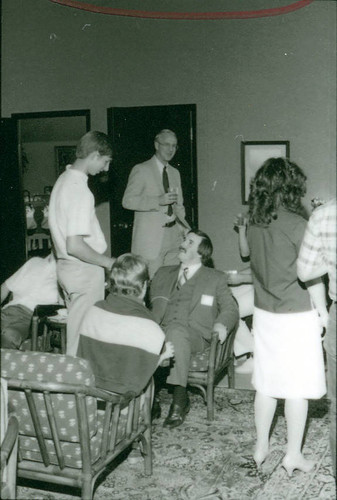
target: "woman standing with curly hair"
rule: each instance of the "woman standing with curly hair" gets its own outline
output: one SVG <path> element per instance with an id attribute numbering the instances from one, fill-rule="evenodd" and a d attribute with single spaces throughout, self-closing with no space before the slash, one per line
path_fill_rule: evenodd
<path id="1" fill-rule="evenodd" d="M 282 158 L 270 158 L 258 170 L 251 184 L 249 200 L 249 225 L 247 233 L 255 295 L 254 304 L 254 337 L 255 341 L 253 383 L 256 389 L 255 406 L 255 421 L 257 437 L 254 459 L 259 468 L 268 455 L 270 430 L 278 398 L 285 399 L 285 415 L 287 426 L 287 451 L 282 463 L 289 476 L 297 469 L 307 472 L 314 466 L 314 462 L 304 459 L 301 449 L 308 408 L 308 400 L 322 397 L 326 393 L 323 354 L 320 334 L 322 329 L 319 315 L 313 307 L 310 299 L 323 284 L 315 282 L 309 291 L 297 279 L 296 261 L 306 225 L 305 210 L 301 202 L 306 190 L 306 177 L 301 169 L 294 163 Z"/>

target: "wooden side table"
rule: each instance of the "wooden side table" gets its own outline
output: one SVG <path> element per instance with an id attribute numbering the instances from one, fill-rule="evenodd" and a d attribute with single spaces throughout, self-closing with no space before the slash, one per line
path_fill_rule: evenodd
<path id="1" fill-rule="evenodd" d="M 46 336 L 48 340 L 49 347 L 50 347 L 53 332 L 57 332 L 60 337 L 60 354 L 66 354 L 66 344 L 67 322 L 67 318 L 61 318 L 50 316 L 52 317 L 46 317 L 44 323 L 44 329 L 46 329 Z"/>
<path id="2" fill-rule="evenodd" d="M 66 341 L 67 319 L 66 317 L 52 316 L 47 316 L 40 318 L 37 316 L 33 316 L 32 323 L 32 337 L 31 350 L 34 351 L 49 352 L 51 349 L 51 344 L 52 336 L 53 332 L 57 332 L 60 337 L 60 354 L 66 354 Z M 40 323 L 43 323 L 43 332 L 40 340 L 38 343 L 38 331 Z"/>

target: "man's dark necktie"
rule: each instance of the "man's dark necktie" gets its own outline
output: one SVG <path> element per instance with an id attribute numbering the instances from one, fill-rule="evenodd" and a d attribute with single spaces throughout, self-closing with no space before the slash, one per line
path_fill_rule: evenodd
<path id="1" fill-rule="evenodd" d="M 165 193 L 167 193 L 169 190 L 169 181 L 167 171 L 167 167 L 165 166 L 163 170 L 162 180 Z M 168 205 L 167 215 L 170 216 L 173 214 L 173 210 L 172 205 Z"/>

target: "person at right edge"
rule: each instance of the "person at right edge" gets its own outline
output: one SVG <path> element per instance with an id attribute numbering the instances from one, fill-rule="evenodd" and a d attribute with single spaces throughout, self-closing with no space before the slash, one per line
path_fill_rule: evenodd
<path id="1" fill-rule="evenodd" d="M 309 220 L 304 237 L 297 262 L 297 268 L 298 276 L 303 282 L 312 279 L 328 274 L 329 281 L 328 292 L 331 302 L 327 318 L 326 333 L 324 341 L 324 347 L 326 352 L 327 364 L 327 374 L 328 396 L 330 400 L 330 447 L 332 459 L 333 473 L 336 480 L 336 302 L 337 298 L 336 287 L 336 254 L 337 226 L 336 228 L 337 216 L 336 199 L 332 199 L 325 204 L 315 209 Z M 324 294 L 321 300 L 324 301 Z"/>
<path id="2" fill-rule="evenodd" d="M 282 465 L 290 477 L 295 469 L 308 472 L 315 466 L 314 461 L 306 459 L 302 453 L 302 444 L 308 409 L 308 399 L 320 399 L 326 392 L 323 352 L 321 338 L 322 326 L 326 320 L 323 306 L 316 299 L 321 293 L 324 286 L 321 280 L 301 285 L 297 278 L 296 262 L 306 226 L 305 210 L 301 201 L 306 191 L 306 176 L 296 164 L 284 158 L 269 158 L 258 170 L 251 184 L 249 199 L 249 220 L 247 234 L 254 289 L 254 312 L 253 317 L 254 339 L 254 366 L 252 382 L 256 390 L 255 403 L 255 422 L 257 438 L 254 454 L 255 463 L 259 469 L 268 456 L 269 450 L 269 436 L 278 398 L 285 399 L 285 415 L 287 430 L 287 446 Z M 319 308 L 313 309 L 311 297 Z"/>

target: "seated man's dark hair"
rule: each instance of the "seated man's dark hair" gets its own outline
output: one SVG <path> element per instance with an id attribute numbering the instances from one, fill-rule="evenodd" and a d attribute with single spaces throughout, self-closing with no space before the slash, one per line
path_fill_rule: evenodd
<path id="1" fill-rule="evenodd" d="M 80 159 L 84 159 L 92 153 L 97 151 L 102 156 L 112 156 L 112 143 L 110 138 L 104 133 L 97 131 L 89 131 L 81 138 L 77 145 L 76 154 L 76 158 Z"/>
<path id="2" fill-rule="evenodd" d="M 110 292 L 116 295 L 132 295 L 138 297 L 143 293 L 144 285 L 149 280 L 149 276 L 147 264 L 143 258 L 137 255 L 131 253 L 127 253 L 118 257 L 113 264 L 110 275 Z"/>
<path id="3" fill-rule="evenodd" d="M 197 229 L 191 229 L 190 233 L 193 233 L 202 238 L 202 240 L 199 245 L 198 250 L 198 252 L 201 257 L 201 261 L 204 266 L 209 267 L 214 267 L 213 258 L 212 260 L 213 249 L 213 245 L 208 235 L 202 231 Z"/>

